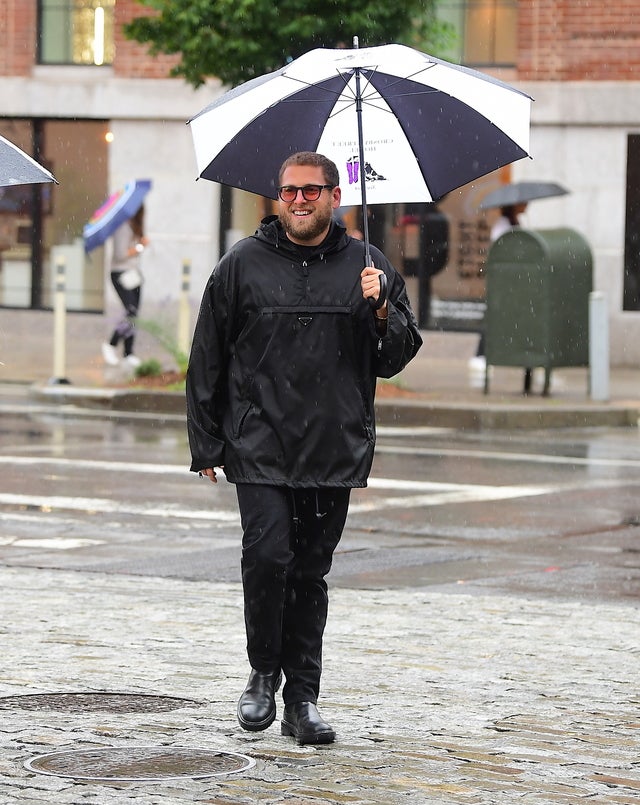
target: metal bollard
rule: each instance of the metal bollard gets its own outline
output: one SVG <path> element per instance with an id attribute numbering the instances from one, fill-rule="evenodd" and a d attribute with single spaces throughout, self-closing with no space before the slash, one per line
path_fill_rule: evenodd
<path id="1" fill-rule="evenodd" d="M 609 401 L 609 333 L 606 295 L 602 292 L 596 291 L 589 294 L 589 391 L 591 399 L 598 401 Z"/>
<path id="2" fill-rule="evenodd" d="M 49 380 L 50 384 L 69 384 L 70 382 L 65 376 L 66 352 L 66 267 L 64 258 L 60 257 L 56 263 L 56 278 L 53 305 L 54 326 L 53 339 L 53 377 Z"/>
<path id="3" fill-rule="evenodd" d="M 184 259 L 182 267 L 182 277 L 178 316 L 178 333 L 177 337 L 179 350 L 186 355 L 189 353 L 190 343 L 190 309 L 189 300 L 190 284 L 191 264 L 190 260 Z"/>

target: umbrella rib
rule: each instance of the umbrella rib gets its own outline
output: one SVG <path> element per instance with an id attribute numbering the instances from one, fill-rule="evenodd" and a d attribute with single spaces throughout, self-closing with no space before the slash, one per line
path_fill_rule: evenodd
<path id="1" fill-rule="evenodd" d="M 353 74 L 353 70 L 346 81 L 345 78 L 347 73 L 337 70 L 338 75 L 343 80 L 344 90 L 346 90 L 350 93 L 353 100 L 356 101 L 356 95 L 354 91 L 349 87 L 349 83 Z"/>
<path id="2" fill-rule="evenodd" d="M 342 79 L 344 87 L 342 91 L 331 90 L 293 76 L 286 75 L 285 77 L 294 82 L 310 88 L 315 87 L 340 100 L 345 90 L 350 96 L 351 100 L 344 98 L 342 102 L 344 106 L 330 114 L 329 119 L 334 117 L 352 106 L 356 99 L 354 91 L 349 85 L 352 73 L 336 70 L 338 76 Z M 371 107 L 387 113 L 393 114 L 389 109 L 385 100 L 371 82 L 370 77 L 364 75 L 365 85 L 361 93 L 362 102 Z M 426 88 L 423 92 L 399 93 L 393 97 L 397 98 L 438 93 L 438 89 Z M 281 103 L 295 102 L 300 104 L 300 100 L 294 97 L 282 98 Z M 400 78 L 389 86 L 400 85 L 404 78 Z M 410 78 L 430 68 L 426 67 L 412 74 Z M 377 72 L 377 68 L 370 68 L 371 74 Z M 310 99 L 307 103 L 316 103 L 316 99 Z"/>
<path id="3" fill-rule="evenodd" d="M 407 80 L 411 79 L 417 75 L 429 69 L 434 65 L 429 66 L 416 71 L 410 75 L 405 77 L 399 77 L 386 88 L 384 98 L 372 83 L 370 78 L 377 72 L 377 68 L 371 68 L 371 74 L 368 78 L 365 74 L 366 85 L 364 89 L 361 93 L 362 102 L 381 111 L 392 113 L 389 109 L 382 106 L 376 106 L 372 99 L 382 100 L 388 108 L 386 99 L 408 97 L 414 97 L 420 95 L 434 94 L 440 91 L 434 88 L 426 88 L 422 91 L 418 92 L 403 92 L 393 95 L 387 91 Z M 368 88 L 370 88 L 370 92 L 366 93 Z"/>
<path id="4" fill-rule="evenodd" d="M 338 103 L 342 102 L 342 108 L 338 109 L 334 107 L 334 111 L 329 114 L 328 118 L 330 119 L 350 108 L 355 104 L 356 98 L 354 91 L 349 85 L 352 74 L 342 71 L 336 69 L 337 75 L 343 80 L 343 89 L 339 92 L 322 87 L 312 82 L 304 81 L 298 78 L 286 75 L 287 78 L 306 87 L 315 87 L 336 98 Z M 282 99 L 281 103 L 300 103 L 299 99 L 295 97 L 289 97 Z M 316 99 L 308 99 L 307 103 L 317 103 Z M 350 98 L 342 96 L 345 91 L 350 95 Z M 381 107 L 378 107 L 383 111 L 388 111 Z"/>
<path id="5" fill-rule="evenodd" d="M 415 92 L 403 92 L 396 94 L 392 95 L 388 93 L 384 96 L 390 98 L 415 97 L 417 96 L 438 93 L 441 91 L 434 89 L 426 89 L 425 91 Z M 367 103 L 372 104 L 371 100 L 363 97 L 363 103 Z M 380 95 L 378 96 L 384 100 Z"/>
<path id="6" fill-rule="evenodd" d="M 430 64 L 408 75 L 404 76 L 396 76 L 396 80 L 389 85 L 391 87 L 402 82 L 407 80 L 411 80 L 422 73 L 433 68 L 436 64 Z M 375 68 L 370 68 L 372 77 L 378 71 L 377 67 Z M 371 83 L 369 78 L 366 79 L 369 84 Z M 386 75 L 390 75 L 387 72 Z"/>
<path id="7" fill-rule="evenodd" d="M 393 95 L 385 90 L 385 97 L 401 98 L 402 97 L 414 97 L 419 95 L 436 94 L 440 92 L 438 89 L 425 87 L 425 89 L 418 92 L 400 92 Z M 367 96 L 363 95 L 362 100 L 366 103 L 371 103 L 370 98 L 376 94 L 381 98 L 383 97 L 375 87 L 372 85 L 372 92 Z M 388 87 L 390 88 L 401 83 L 400 81 L 396 81 Z"/>
<path id="8" fill-rule="evenodd" d="M 389 114 L 394 114 L 386 105 L 377 104 L 370 100 L 363 100 L 363 104 L 366 104 L 367 106 Z M 346 105 L 341 109 L 329 116 L 332 117 L 348 108 L 351 108 L 353 104 L 349 104 L 348 106 Z M 384 104 L 384 99 L 379 95 L 379 100 Z"/>
<path id="9" fill-rule="evenodd" d="M 313 87 L 322 90 L 328 94 L 338 98 L 342 95 L 343 89 L 339 92 L 323 87 L 316 83 L 307 81 L 285 74 L 286 78 L 292 81 L 300 84 L 308 88 L 312 88 Z M 344 74 L 338 70 L 337 72 L 344 84 L 344 89 L 347 89 L 350 93 L 355 102 L 355 95 L 352 90 L 348 87 L 349 82 L 344 80 Z M 294 101 L 296 98 L 283 98 L 281 102 Z"/>

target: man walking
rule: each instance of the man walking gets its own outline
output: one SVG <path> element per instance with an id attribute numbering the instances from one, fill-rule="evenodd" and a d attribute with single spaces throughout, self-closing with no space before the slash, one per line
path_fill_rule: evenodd
<path id="1" fill-rule="evenodd" d="M 422 343 L 402 280 L 380 251 L 371 246 L 373 265 L 364 268 L 363 242 L 350 238 L 332 216 L 342 199 L 336 165 L 321 154 L 302 152 L 287 158 L 279 174 L 279 214 L 265 219 L 254 235 L 237 243 L 217 264 L 206 287 L 195 332 L 187 377 L 188 427 L 193 470 L 217 482 L 215 467 L 223 467 L 228 481 L 235 483 L 243 531 L 241 564 L 248 657 L 251 667 L 248 684 L 238 703 L 237 716 L 243 729 L 257 731 L 267 729 L 276 717 L 275 695 L 284 674 L 282 734 L 294 736 L 300 744 L 333 742 L 336 733 L 317 711 L 328 600 L 326 578 L 345 523 L 351 488 L 366 486 L 375 444 L 374 401 L 376 377 L 393 377 L 413 358 Z"/>

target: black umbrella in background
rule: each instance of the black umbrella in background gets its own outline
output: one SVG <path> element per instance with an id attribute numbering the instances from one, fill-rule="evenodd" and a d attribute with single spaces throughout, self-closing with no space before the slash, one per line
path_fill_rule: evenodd
<path id="1" fill-rule="evenodd" d="M 495 208 L 525 203 L 538 199 L 567 195 L 569 191 L 558 183 L 535 181 L 524 181 L 504 185 L 488 194 L 479 205 L 480 210 Z"/>

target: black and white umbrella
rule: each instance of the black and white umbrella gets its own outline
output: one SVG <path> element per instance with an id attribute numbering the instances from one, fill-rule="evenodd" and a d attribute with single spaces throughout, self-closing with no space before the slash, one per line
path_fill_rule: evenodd
<path id="1" fill-rule="evenodd" d="M 0 136 L 0 186 L 9 186 L 36 183 L 57 182 L 51 173 L 27 154 L 4 137 Z"/>
<path id="2" fill-rule="evenodd" d="M 343 205 L 362 204 L 365 241 L 368 250 L 366 205 L 393 202 L 426 202 L 436 200 L 450 191 L 529 154 L 530 96 L 492 77 L 441 60 L 402 45 L 392 44 L 368 48 L 313 50 L 272 73 L 260 76 L 224 94 L 190 120 L 199 177 L 276 199 L 279 167 L 290 154 L 299 151 L 318 151 L 333 160 L 340 170 Z"/>

